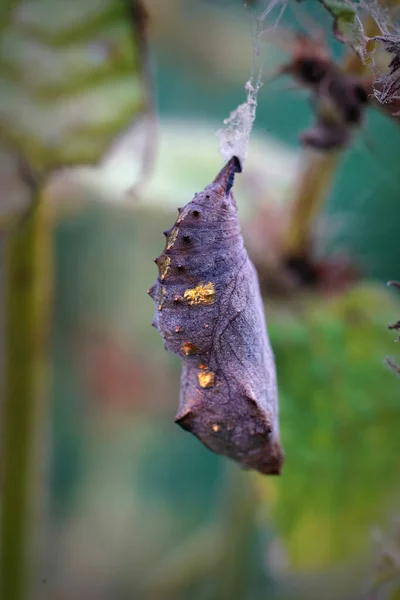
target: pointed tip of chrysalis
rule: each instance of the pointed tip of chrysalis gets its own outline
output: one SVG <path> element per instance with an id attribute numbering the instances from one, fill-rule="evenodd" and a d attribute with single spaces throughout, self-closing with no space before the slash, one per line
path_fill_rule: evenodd
<path id="1" fill-rule="evenodd" d="M 226 196 L 230 193 L 232 186 L 233 188 L 235 174 L 242 172 L 242 166 L 240 161 L 237 156 L 233 156 L 220 171 L 214 180 L 212 186 L 217 188 L 216 191 Z"/>
<path id="2" fill-rule="evenodd" d="M 228 164 L 232 162 L 233 166 L 236 170 L 236 172 L 241 173 L 243 169 L 242 168 L 242 164 L 240 160 L 237 156 L 233 156 L 230 160 Z"/>

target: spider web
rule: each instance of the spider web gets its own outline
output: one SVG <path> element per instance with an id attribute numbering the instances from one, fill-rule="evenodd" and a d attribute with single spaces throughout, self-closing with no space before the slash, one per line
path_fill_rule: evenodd
<path id="1" fill-rule="evenodd" d="M 374 79 L 374 94 L 377 100 L 382 104 L 390 102 L 400 98 L 400 29 L 393 10 L 389 10 L 388 5 L 381 3 L 377 0 L 365 0 L 353 1 L 347 0 L 358 14 L 366 13 L 374 20 L 381 34 L 369 39 L 362 30 L 362 24 L 360 33 L 366 48 L 367 44 L 370 40 L 376 40 L 380 46 L 389 56 L 390 62 L 388 68 L 382 71 L 375 59 L 375 50 L 369 53 L 366 52 L 365 56 L 370 59 L 370 64 Z"/>
<path id="2" fill-rule="evenodd" d="M 278 26 L 285 9 L 290 0 L 266 0 L 259 14 L 255 14 L 248 9 L 253 45 L 253 51 L 251 75 L 244 87 L 246 95 L 246 100 L 231 112 L 229 116 L 223 121 L 224 127 L 216 131 L 220 141 L 219 148 L 220 154 L 225 161 L 229 160 L 232 156 L 237 156 L 241 162 L 243 169 L 247 158 L 250 137 L 256 115 L 258 92 L 262 86 L 263 66 L 260 54 L 260 39 L 269 29 L 264 27 L 267 19 L 271 19 L 272 24 L 270 29 L 275 30 Z"/>
<path id="3" fill-rule="evenodd" d="M 357 31 L 353 47 L 359 54 L 363 61 L 369 61 L 374 80 L 374 94 L 378 101 L 382 103 L 390 102 L 400 98 L 400 43 L 400 27 L 394 20 L 393 13 L 377 0 L 319 0 L 320 3 L 332 7 L 336 1 L 336 7 L 340 5 L 350 7 L 355 13 L 354 27 Z M 253 53 L 251 75 L 245 86 L 246 99 L 224 120 L 224 127 L 216 131 L 219 138 L 219 152 L 225 161 L 236 155 L 240 159 L 243 169 L 247 158 L 249 142 L 256 115 L 258 93 L 263 83 L 263 65 L 260 56 L 260 40 L 263 35 L 263 43 L 268 40 L 268 31 L 275 32 L 288 4 L 298 4 L 303 0 L 264 0 L 263 7 L 259 9 L 258 15 L 248 9 L 253 45 Z M 392 63 L 388 71 L 382 72 L 375 59 L 375 51 L 367 52 L 367 45 L 370 39 L 364 32 L 362 17 L 370 16 L 376 23 L 382 35 L 373 38 L 392 56 Z"/>
<path id="4" fill-rule="evenodd" d="M 335 14 L 335 10 L 330 10 L 334 5 L 348 7 L 355 13 L 354 23 L 350 27 L 350 33 L 353 28 L 348 42 L 359 55 L 363 62 L 368 64 L 373 76 L 374 92 L 375 97 L 381 104 L 390 103 L 400 98 L 400 29 L 398 21 L 399 12 L 394 10 L 394 3 L 387 0 L 319 0 L 329 11 Z M 380 33 L 373 37 L 368 37 L 363 28 L 363 19 L 366 15 L 370 17 L 375 23 Z M 388 67 L 383 67 L 379 50 L 383 50 L 389 56 Z M 372 50 L 368 50 L 368 44 L 371 40 L 377 42 L 377 46 L 372 46 Z"/>

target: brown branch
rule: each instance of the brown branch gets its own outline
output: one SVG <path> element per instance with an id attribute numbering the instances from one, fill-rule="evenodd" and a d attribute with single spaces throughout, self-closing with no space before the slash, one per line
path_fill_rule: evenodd
<path id="1" fill-rule="evenodd" d="M 307 151 L 304 154 L 302 170 L 291 209 L 285 247 L 286 257 L 302 257 L 308 251 L 312 236 L 312 230 L 315 220 L 327 198 L 333 181 L 338 163 L 341 155 L 340 151 L 320 153 L 311 153 Z M 355 51 L 349 50 L 343 62 L 342 69 L 344 73 L 360 76 L 364 75 L 369 68 L 369 64 L 363 63 Z M 379 29 L 373 17 L 368 17 L 364 25 L 364 31 L 367 37 L 372 37 L 378 33 Z M 390 5 L 392 7 L 400 4 L 400 0 L 391 0 Z"/>

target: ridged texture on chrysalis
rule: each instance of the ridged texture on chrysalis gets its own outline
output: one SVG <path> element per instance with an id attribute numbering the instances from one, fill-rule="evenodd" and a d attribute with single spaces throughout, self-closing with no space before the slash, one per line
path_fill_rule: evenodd
<path id="1" fill-rule="evenodd" d="M 230 457 L 245 466 L 267 474 L 280 474 L 284 456 L 279 441 L 278 406 L 275 364 L 268 337 L 257 275 L 244 247 L 237 215 L 237 207 L 231 190 L 235 173 L 241 170 L 240 162 L 235 156 L 223 168 L 213 183 L 209 185 L 181 210 L 174 226 L 165 233 L 167 239 L 164 251 L 156 260 L 159 271 L 159 277 L 149 292 L 156 305 L 154 324 L 163 338 L 167 349 L 179 355 L 183 364 L 181 379 L 180 406 L 175 420 L 183 428 L 191 432 L 212 451 Z"/>

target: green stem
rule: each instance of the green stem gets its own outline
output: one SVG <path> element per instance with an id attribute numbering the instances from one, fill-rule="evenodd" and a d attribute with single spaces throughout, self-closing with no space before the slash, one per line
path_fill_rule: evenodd
<path id="1" fill-rule="evenodd" d="M 286 255 L 299 257 L 307 253 L 312 236 L 312 230 L 316 217 L 320 212 L 328 196 L 336 171 L 341 152 L 313 153 L 305 152 L 302 171 L 291 210 L 285 244 Z M 368 60 L 364 65 L 358 55 L 350 49 L 343 62 L 342 68 L 344 72 L 360 76 L 365 75 L 370 67 Z M 364 23 L 364 32 L 368 37 L 372 37 L 380 32 L 375 20 L 369 16 Z M 400 0 L 387 0 L 386 7 L 391 8 L 400 5 Z"/>
<path id="2" fill-rule="evenodd" d="M 316 217 L 325 201 L 332 183 L 340 154 L 339 152 L 320 153 L 314 152 L 306 152 L 304 156 L 301 176 L 292 203 L 286 242 L 286 252 L 288 256 L 302 256 L 306 254 L 311 240 L 312 230 Z"/>
<path id="3" fill-rule="evenodd" d="M 39 429 L 43 404 L 45 400 L 47 338 L 49 315 L 51 256 L 50 237 L 51 227 L 46 216 L 44 201 L 35 202 L 35 208 L 28 218 L 5 240 L 4 273 L 5 342 L 3 438 L 2 453 L 2 495 L 0 528 L 0 598 L 10 600 L 23 600 L 28 585 L 31 544 L 32 520 L 35 510 L 37 454 L 39 447 Z"/>

